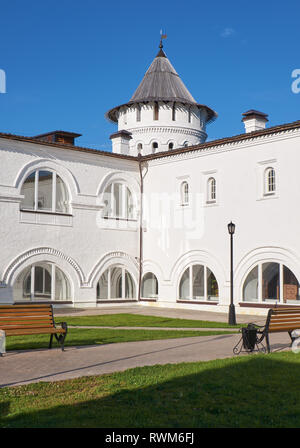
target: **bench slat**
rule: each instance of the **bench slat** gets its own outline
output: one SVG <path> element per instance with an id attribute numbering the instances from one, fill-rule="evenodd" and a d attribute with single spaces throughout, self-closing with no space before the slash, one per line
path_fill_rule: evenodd
<path id="1" fill-rule="evenodd" d="M 26 335 L 37 334 L 47 334 L 64 333 L 66 332 L 65 329 L 59 328 L 53 328 L 43 329 L 44 328 L 40 329 L 22 330 L 10 330 L 5 334 L 8 336 Z"/>
<path id="2" fill-rule="evenodd" d="M 3 324 L 5 324 L 17 322 L 23 323 L 24 322 L 37 322 L 42 321 L 53 322 L 52 316 L 39 316 L 37 317 L 33 316 L 29 316 L 25 318 L 24 317 L 6 318 L 2 318 L 0 315 L 0 326 Z"/>

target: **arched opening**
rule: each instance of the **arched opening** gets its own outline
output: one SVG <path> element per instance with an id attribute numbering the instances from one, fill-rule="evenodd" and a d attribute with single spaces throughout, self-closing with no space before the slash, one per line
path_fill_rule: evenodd
<path id="1" fill-rule="evenodd" d="M 13 287 L 15 301 L 21 301 L 25 300 L 32 301 L 62 301 L 71 300 L 71 290 L 69 282 L 66 276 L 55 264 L 46 262 L 42 262 L 32 265 L 23 270 L 19 275 L 16 280 Z"/>
<path id="2" fill-rule="evenodd" d="M 97 285 L 97 300 L 103 301 L 101 300 L 128 299 L 136 299 L 136 289 L 134 281 L 130 273 L 122 266 L 112 266 L 107 269 L 101 276 Z"/>
<path id="3" fill-rule="evenodd" d="M 130 190 L 124 183 L 118 182 L 113 182 L 109 184 L 105 190 L 103 199 L 105 204 L 103 215 L 104 218 L 121 219 L 135 219 L 135 214 L 133 196 Z"/>
<path id="4" fill-rule="evenodd" d="M 145 298 L 153 298 L 157 299 L 158 297 L 158 282 L 157 278 L 154 274 L 149 272 L 150 273 L 145 274 L 142 281 L 142 297 Z"/>
<path id="5" fill-rule="evenodd" d="M 157 151 L 158 147 L 158 143 L 157 142 L 153 142 L 152 145 L 152 153 L 155 153 Z"/>
<path id="6" fill-rule="evenodd" d="M 262 262 L 255 266 L 248 274 L 243 284 L 243 300 L 250 302 L 261 302 L 300 303 L 299 288 L 299 283 L 295 275 L 288 267 L 281 263 L 271 262 Z"/>
<path id="7" fill-rule="evenodd" d="M 214 274 L 207 266 L 195 264 L 188 267 L 184 272 L 180 280 L 179 287 L 179 299 L 184 300 L 191 300 L 218 301 L 219 293 L 218 283 Z"/>
<path id="8" fill-rule="evenodd" d="M 60 176 L 56 172 L 48 170 L 36 170 L 27 177 L 24 182 L 21 189 L 21 195 L 25 195 L 20 204 L 20 210 L 26 210 L 57 213 L 69 213 L 69 197 L 67 188 Z"/>

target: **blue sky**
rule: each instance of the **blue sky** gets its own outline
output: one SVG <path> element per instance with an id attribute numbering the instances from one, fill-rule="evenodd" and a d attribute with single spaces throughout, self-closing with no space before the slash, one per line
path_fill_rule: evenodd
<path id="1" fill-rule="evenodd" d="M 30 136 L 53 130 L 60 129 L 84 134 L 77 141 L 78 145 L 111 151 L 109 135 L 117 129 L 103 117 L 106 111 L 129 100 L 158 51 L 159 33 L 162 28 L 168 37 L 164 42 L 164 49 L 168 57 L 195 99 L 217 111 L 220 117 L 207 128 L 209 140 L 242 133 L 241 113 L 253 108 L 269 114 L 268 127 L 300 119 L 300 95 L 292 92 L 292 71 L 300 68 L 300 30 L 299 23 L 300 1 L 230 1 L 201 2 L 194 0 L 172 0 L 144 2 L 134 0 L 105 2 L 93 0 L 42 0 L 11 0 L 0 4 L 0 68 L 6 72 L 7 93 L 0 95 L 0 132 Z"/>

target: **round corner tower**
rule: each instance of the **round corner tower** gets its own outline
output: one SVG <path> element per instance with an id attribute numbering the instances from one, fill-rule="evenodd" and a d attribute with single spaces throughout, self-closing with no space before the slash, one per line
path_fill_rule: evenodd
<path id="1" fill-rule="evenodd" d="M 109 120 L 118 124 L 118 131 L 111 135 L 113 147 L 113 152 L 137 156 L 139 153 L 143 155 L 165 151 L 170 151 L 177 148 L 203 143 L 207 139 L 206 125 L 215 120 L 217 116 L 216 112 L 204 105 L 197 103 L 189 92 L 165 54 L 161 40 L 159 51 L 138 87 L 128 103 L 116 107 L 108 111 L 106 116 Z"/>

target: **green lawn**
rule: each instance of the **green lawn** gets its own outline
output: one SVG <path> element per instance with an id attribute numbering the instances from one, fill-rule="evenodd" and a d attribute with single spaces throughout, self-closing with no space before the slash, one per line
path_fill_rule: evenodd
<path id="1" fill-rule="evenodd" d="M 109 314 L 105 315 L 83 316 L 76 317 L 66 316 L 55 316 L 55 321 L 66 321 L 69 325 L 104 326 L 109 326 L 116 327 L 120 326 L 137 327 L 154 327 L 187 328 L 237 328 L 242 325 L 230 326 L 226 323 L 220 322 L 185 319 L 172 318 L 122 313 L 124 314 Z"/>
<path id="2" fill-rule="evenodd" d="M 250 355 L 215 361 L 144 367 L 111 374 L 50 383 L 41 383 L 17 387 L 0 389 L 0 427 L 79 427 L 122 428 L 192 428 L 239 427 L 243 428 L 266 427 L 300 427 L 300 356 L 289 351 L 267 355 Z"/>
<path id="3" fill-rule="evenodd" d="M 235 333 L 231 330 L 225 331 L 216 331 L 168 330 L 125 330 L 103 329 L 99 328 L 91 329 L 77 329 L 73 328 L 68 330 L 68 333 L 65 342 L 65 346 L 105 344 L 121 342 L 125 342 L 153 340 L 190 337 L 201 336 L 207 336 L 220 334 Z M 29 349 L 44 348 L 48 347 L 50 335 L 40 335 L 18 336 L 11 336 L 6 339 L 6 350 L 16 350 Z M 53 347 L 59 346 L 54 337 L 53 339 Z"/>

